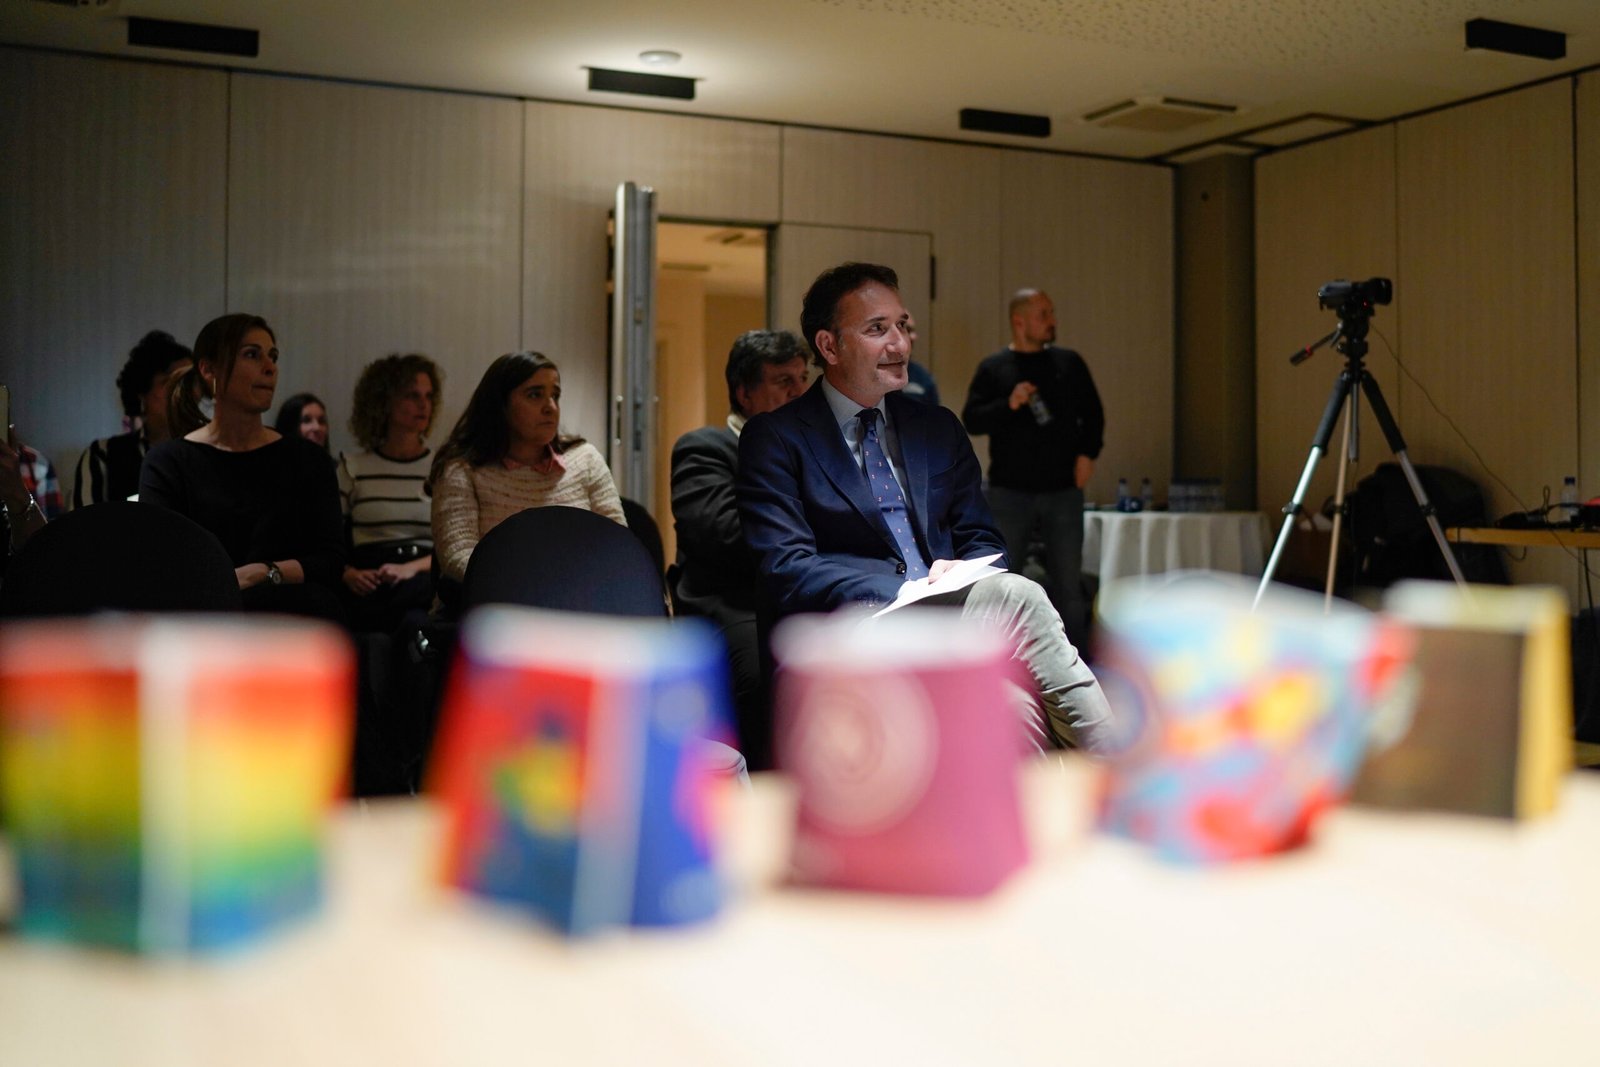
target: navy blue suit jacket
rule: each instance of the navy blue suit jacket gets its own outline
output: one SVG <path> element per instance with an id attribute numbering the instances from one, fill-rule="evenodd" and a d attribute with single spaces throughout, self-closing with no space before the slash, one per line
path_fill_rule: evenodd
<path id="1" fill-rule="evenodd" d="M 803 396 L 775 411 L 753 417 L 741 432 L 737 490 L 745 538 L 758 558 L 764 605 L 774 616 L 829 610 L 851 603 L 885 604 L 893 600 L 904 580 L 904 563 L 860 466 L 855 462 L 828 405 L 820 378 Z M 885 400 L 904 462 L 909 504 L 919 542 L 932 560 L 976 558 L 1006 552 L 982 494 L 980 469 L 969 440 L 955 414 L 890 393 Z"/>

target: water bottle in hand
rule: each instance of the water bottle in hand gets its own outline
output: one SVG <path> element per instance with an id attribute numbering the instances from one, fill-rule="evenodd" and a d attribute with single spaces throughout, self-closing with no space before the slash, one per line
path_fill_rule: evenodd
<path id="1" fill-rule="evenodd" d="M 1049 424 L 1053 420 L 1053 416 L 1042 396 L 1037 389 L 1029 395 L 1027 402 L 1029 409 L 1033 416 L 1037 425 L 1042 426 Z"/>

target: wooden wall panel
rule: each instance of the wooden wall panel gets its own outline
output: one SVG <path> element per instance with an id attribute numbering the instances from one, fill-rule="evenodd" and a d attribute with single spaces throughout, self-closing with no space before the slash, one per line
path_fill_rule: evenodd
<path id="1" fill-rule="evenodd" d="M 1380 275 L 1396 280 L 1395 303 L 1374 311 L 1368 364 L 1404 429 L 1406 423 L 1393 362 L 1378 333 L 1397 343 L 1412 284 L 1397 267 L 1395 239 L 1395 129 L 1386 126 L 1259 159 L 1255 173 L 1257 495 L 1258 506 L 1277 522 L 1308 456 L 1312 437 L 1343 364 L 1342 357 L 1326 347 L 1300 366 L 1290 366 L 1289 354 L 1332 330 L 1337 320 L 1333 312 L 1319 308 L 1316 293 L 1322 284 L 1335 278 L 1361 280 Z M 1351 470 L 1350 485 L 1390 457 L 1367 407 L 1362 403 L 1360 463 Z M 1340 437 L 1337 431 L 1304 499 L 1308 509 L 1317 510 L 1334 491 Z"/>
<path id="2" fill-rule="evenodd" d="M 1583 500 L 1600 496 L 1600 75 L 1588 74 L 1577 79 L 1575 106 L 1577 200 L 1576 209 L 1579 340 L 1578 392 L 1579 452 L 1575 473 Z"/>
<path id="3" fill-rule="evenodd" d="M 520 261 L 521 104 L 500 99 L 242 74 L 233 80 L 229 210 L 229 308 L 260 313 L 274 325 L 284 354 L 278 399 L 304 388 L 319 393 L 329 405 L 334 449 L 352 445 L 346 424 L 354 382 L 365 363 L 393 351 L 420 351 L 437 360 L 445 371 L 444 398 L 432 437 L 442 442 L 489 361 L 518 346 Z"/>
<path id="4" fill-rule="evenodd" d="M 1397 138 L 1399 252 L 1406 311 L 1400 337 L 1401 357 L 1444 414 L 1438 414 L 1411 383 L 1402 384 L 1401 418 L 1415 461 L 1458 468 L 1484 485 L 1493 515 L 1540 503 L 1545 484 L 1558 494 L 1563 475 L 1577 472 L 1578 444 L 1572 88 L 1570 81 L 1558 81 L 1400 123 Z M 1556 551 L 1532 552 L 1512 569 L 1517 581 L 1556 581 L 1573 588 L 1575 565 Z"/>
<path id="5" fill-rule="evenodd" d="M 12 413 L 20 436 L 54 460 L 68 494 L 77 456 L 90 440 L 120 431 L 121 410 L 114 382 L 130 348 L 148 329 L 163 328 L 190 345 L 203 322 L 223 310 L 224 210 L 226 159 L 226 75 L 216 72 L 0 48 L 0 154 L 9 164 L 0 169 L 0 379 L 12 389 Z"/>
<path id="6" fill-rule="evenodd" d="M 947 405 L 959 408 L 977 362 L 996 347 L 994 293 L 999 285 L 1002 150 L 833 131 L 789 128 L 783 129 L 783 222 L 930 233 L 937 269 L 930 344 L 918 344 L 917 359 L 932 370 Z M 801 293 L 782 295 L 797 307 Z"/>
<path id="7" fill-rule="evenodd" d="M 1229 508 L 1250 510 L 1256 507 L 1254 221 L 1253 160 L 1247 157 L 1220 155 L 1179 167 L 1176 173 L 1177 330 L 1174 390 L 1174 477 L 1222 479 Z"/>
<path id="8" fill-rule="evenodd" d="M 1124 322 L 1070 338 L 1096 360 L 1129 346 L 1154 354 L 1162 384 L 1171 381 L 1171 235 L 1127 256 L 1123 238 L 1171 223 L 1169 178 L 1159 169 L 886 137 L 245 73 L 234 74 L 4 50 L 0 71 L 8 105 L 0 111 L 4 145 L 31 165 L 9 171 L 2 189 L 5 374 L 19 392 L 18 412 L 43 413 L 35 439 L 67 462 L 82 443 L 117 426 L 110 380 L 129 344 L 148 326 L 164 325 L 186 339 L 224 309 L 259 311 L 280 330 L 285 356 L 282 393 L 311 388 L 331 404 L 336 446 L 347 444 L 348 393 L 362 365 L 388 351 L 413 348 L 435 356 L 448 373 L 441 423 L 458 413 L 489 358 L 514 347 L 540 347 L 563 365 L 569 428 L 594 435 L 604 431 L 607 323 L 605 222 L 617 183 L 628 178 L 654 186 L 663 218 L 764 225 L 783 222 L 928 234 L 938 261 L 937 292 L 918 353 L 958 407 L 977 361 L 1006 340 L 1003 299 L 1013 284 L 1000 258 L 1004 233 L 1019 237 L 1010 268 L 1075 291 L 1115 288 L 1139 314 L 1096 311 L 1085 323 Z M 42 374 L 47 362 L 106 384 L 91 401 Z M 1164 274 L 1158 283 L 1105 282 L 1096 271 Z M 85 303 L 111 307 L 102 317 L 81 314 Z M 1159 340 L 1123 341 L 1119 328 Z"/>
<path id="9" fill-rule="evenodd" d="M 1000 270 L 986 303 L 987 342 L 979 356 L 994 352 L 1010 340 L 1007 305 L 1014 290 L 1026 286 L 1044 289 L 1052 297 L 1058 317 L 1058 344 L 1079 350 L 1089 365 L 1107 413 L 1105 446 L 1087 491 L 1089 501 L 1114 501 L 1117 477 L 1127 477 L 1134 488 L 1145 475 L 1162 488 L 1170 478 L 1173 436 L 1174 274 L 1173 177 L 1169 170 L 1152 166 L 1008 151 L 1001 160 Z M 956 406 L 963 402 L 966 380 L 953 395 Z"/>
<path id="10" fill-rule="evenodd" d="M 628 179 L 656 189 L 659 216 L 671 219 L 768 225 L 779 221 L 779 132 L 776 126 L 579 106 L 530 102 L 525 104 L 526 156 L 522 333 L 525 345 L 545 352 L 562 365 L 566 400 L 563 418 L 571 429 L 597 439 L 606 433 L 607 344 L 607 219 L 619 184 Z"/>
<path id="11" fill-rule="evenodd" d="M 671 452 L 678 437 L 715 421 L 725 404 L 708 412 L 704 405 L 704 382 L 713 374 L 722 379 L 720 361 L 714 372 L 707 360 L 706 275 L 694 270 L 665 267 L 656 273 L 656 388 L 660 403 L 657 410 L 653 499 L 644 502 L 658 521 L 667 560 L 676 558 L 676 541 L 671 506 Z"/>

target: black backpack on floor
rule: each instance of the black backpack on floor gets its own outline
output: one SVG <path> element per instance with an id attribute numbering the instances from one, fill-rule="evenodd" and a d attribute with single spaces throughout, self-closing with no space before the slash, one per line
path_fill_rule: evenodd
<path id="1" fill-rule="evenodd" d="M 1403 578 L 1451 580 L 1450 572 L 1400 466 L 1392 461 L 1380 465 L 1347 496 L 1347 527 L 1354 552 L 1354 585 L 1383 588 Z M 1451 468 L 1422 466 L 1415 470 L 1443 528 L 1488 525 L 1484 495 L 1476 482 Z M 1509 584 L 1509 576 L 1499 549 L 1495 546 L 1451 543 L 1466 580 L 1477 583 Z"/>

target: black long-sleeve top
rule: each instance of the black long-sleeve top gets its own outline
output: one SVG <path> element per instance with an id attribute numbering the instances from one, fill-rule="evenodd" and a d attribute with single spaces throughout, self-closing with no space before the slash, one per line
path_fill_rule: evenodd
<path id="1" fill-rule="evenodd" d="M 181 513 L 213 533 L 229 553 L 235 566 L 294 559 L 300 562 L 307 581 L 332 587 L 339 584 L 345 558 L 344 529 L 333 465 L 320 447 L 297 437 L 285 436 L 270 444 L 247 452 L 231 452 L 183 439 L 164 442 L 147 453 L 140 475 L 140 502 L 153 503 Z"/>
<path id="2" fill-rule="evenodd" d="M 1097 457 L 1103 444 L 1104 418 L 1102 404 L 1084 359 L 1075 351 L 1051 347 L 1035 352 L 1019 352 L 1006 348 L 984 359 L 976 370 L 961 416 L 968 434 L 990 436 L 990 485 L 1031 493 L 1073 488 L 1076 456 Z M 1012 411 L 1008 397 L 1022 380 L 1034 383 L 1053 417 L 1051 421 L 1041 427 L 1027 404 Z"/>

